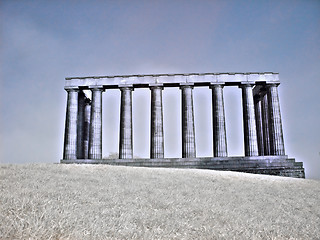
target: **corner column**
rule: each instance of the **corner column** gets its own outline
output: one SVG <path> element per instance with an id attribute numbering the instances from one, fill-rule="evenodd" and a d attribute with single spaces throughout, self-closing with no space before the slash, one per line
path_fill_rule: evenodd
<path id="1" fill-rule="evenodd" d="M 270 127 L 269 132 L 270 130 L 270 136 L 271 154 L 274 155 L 285 155 L 284 143 L 283 136 L 280 106 L 278 94 L 278 90 L 277 88 L 278 84 L 269 84 L 271 85 L 267 85 L 267 91 L 268 101 L 269 113 Z"/>
<path id="2" fill-rule="evenodd" d="M 78 92 L 79 92 L 78 88 L 65 88 L 68 94 L 67 99 L 66 118 L 65 127 L 64 148 L 63 159 L 76 159 L 77 157 L 77 132 L 78 110 Z"/>
<path id="3" fill-rule="evenodd" d="M 163 87 L 161 86 L 150 86 L 151 94 L 151 128 L 150 149 L 150 158 L 164 158 L 164 144 L 163 123 L 163 118 L 162 97 L 162 93 Z"/>
<path id="4" fill-rule="evenodd" d="M 258 156 L 258 148 L 257 137 L 256 126 L 255 115 L 254 104 L 252 84 L 251 84 L 246 83 L 239 86 L 242 90 L 243 113 L 244 135 L 244 140 L 245 156 Z"/>
<path id="5" fill-rule="evenodd" d="M 93 86 L 95 87 L 90 87 L 92 92 L 91 111 L 90 121 L 89 146 L 89 159 L 102 159 L 102 94 L 103 90 L 102 86 Z"/>
<path id="6" fill-rule="evenodd" d="M 196 152 L 195 131 L 194 122 L 193 101 L 193 86 L 191 85 L 181 85 L 180 88 L 182 92 L 181 91 L 182 101 L 182 158 L 195 158 L 196 156 Z"/>
<path id="7" fill-rule="evenodd" d="M 223 85 L 221 84 L 213 84 L 209 87 L 212 89 L 212 106 L 213 128 L 213 141 L 214 157 L 227 157 L 227 143 L 226 136 L 225 115 L 224 107 L 223 90 Z"/>
<path id="8" fill-rule="evenodd" d="M 120 87 L 121 93 L 121 97 L 120 118 L 120 130 L 119 151 L 119 158 L 122 159 L 128 159 L 133 158 L 133 145 L 132 124 L 132 94 L 133 88 L 131 87 Z"/>

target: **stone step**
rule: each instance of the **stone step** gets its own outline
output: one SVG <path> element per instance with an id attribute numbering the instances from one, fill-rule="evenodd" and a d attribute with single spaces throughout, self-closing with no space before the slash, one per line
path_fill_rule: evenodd
<path id="1" fill-rule="evenodd" d="M 237 171 L 242 172 L 263 174 L 285 176 L 304 178 L 304 173 L 303 164 L 300 162 L 295 162 L 295 159 L 289 158 L 286 156 L 260 156 L 258 157 L 223 157 L 185 158 L 175 158 L 153 159 L 87 159 L 61 160 L 61 163 L 95 164 L 103 164 L 127 166 L 138 167 L 148 167 L 171 168 L 181 168 L 204 169 L 218 170 Z"/>

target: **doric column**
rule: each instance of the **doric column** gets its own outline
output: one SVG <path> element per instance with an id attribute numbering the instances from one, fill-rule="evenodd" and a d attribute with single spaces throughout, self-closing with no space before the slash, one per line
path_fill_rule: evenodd
<path id="1" fill-rule="evenodd" d="M 214 84 L 209 87 L 212 89 L 212 103 L 213 125 L 213 141 L 214 157 L 227 157 L 227 143 L 226 136 L 225 115 L 224 107 L 223 90 L 223 85 L 219 84 Z"/>
<path id="2" fill-rule="evenodd" d="M 84 157 L 84 149 L 83 140 L 84 126 L 84 122 L 85 100 L 86 98 L 83 92 L 84 91 L 79 91 L 78 96 L 78 112 L 77 131 L 77 158 L 79 159 L 83 159 Z"/>
<path id="3" fill-rule="evenodd" d="M 182 91 L 182 145 L 182 157 L 185 158 L 192 158 L 196 157 L 196 150 L 195 133 L 194 122 L 193 101 L 193 86 L 191 85 L 181 85 L 180 88 Z"/>
<path id="4" fill-rule="evenodd" d="M 264 139 L 263 134 L 262 115 L 262 103 L 260 99 L 260 96 L 255 96 L 254 99 L 255 114 L 256 122 L 257 135 L 258 147 L 259 156 L 261 156 L 265 155 L 264 152 Z"/>
<path id="5" fill-rule="evenodd" d="M 252 86 L 251 84 L 244 84 L 240 86 L 242 90 L 243 113 L 244 134 L 244 138 L 245 156 L 258 156 L 258 150 L 257 137 L 256 126 L 255 115 L 254 104 Z"/>
<path id="6" fill-rule="evenodd" d="M 271 155 L 285 155 L 284 143 L 283 136 L 282 125 L 280 107 L 279 99 L 278 95 L 277 84 L 269 84 L 271 85 L 267 85 L 268 103 L 269 111 L 269 117 L 270 123 L 269 127 L 270 135 Z"/>
<path id="7" fill-rule="evenodd" d="M 270 146 L 269 128 L 269 121 L 268 104 L 268 98 L 266 93 L 262 98 L 261 102 L 262 112 L 262 123 L 263 129 L 264 147 L 264 155 L 271 155 Z"/>
<path id="8" fill-rule="evenodd" d="M 161 86 L 152 86 L 150 87 L 151 91 L 151 123 L 150 154 L 150 158 L 164 158 L 164 144 L 163 123 L 163 118 L 162 97 L 162 91 L 163 87 Z"/>
<path id="9" fill-rule="evenodd" d="M 64 90 L 66 90 L 68 94 L 67 99 L 66 118 L 65 127 L 64 150 L 63 159 L 76 159 L 77 157 L 77 135 L 78 103 L 78 89 L 67 88 Z"/>
<path id="10" fill-rule="evenodd" d="M 128 159 L 133 157 L 133 146 L 132 125 L 132 94 L 133 88 L 131 87 L 120 87 L 121 93 L 121 99 L 120 120 L 120 131 L 119 152 L 119 158 L 122 159 Z"/>
<path id="11" fill-rule="evenodd" d="M 89 147 L 89 159 L 102 159 L 102 95 L 103 89 L 101 86 L 96 88 L 96 86 L 91 88 L 92 93 L 91 112 L 90 120 Z"/>
<path id="12" fill-rule="evenodd" d="M 86 98 L 84 110 L 84 120 L 83 137 L 83 148 L 84 154 L 83 158 L 86 159 L 90 158 L 89 157 L 89 143 L 90 129 L 90 125 L 91 107 L 91 103 L 90 99 Z"/>

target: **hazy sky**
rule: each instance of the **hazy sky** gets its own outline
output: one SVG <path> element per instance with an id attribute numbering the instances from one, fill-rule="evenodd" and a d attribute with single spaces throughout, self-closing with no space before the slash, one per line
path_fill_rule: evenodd
<path id="1" fill-rule="evenodd" d="M 62 156 L 66 102 L 66 93 L 63 88 L 65 77 L 78 76 L 162 73 L 215 72 L 279 72 L 281 84 L 279 90 L 286 154 L 303 162 L 308 178 L 320 178 L 320 97 L 320 0 L 291 0 L 247 1 L 243 0 L 207 1 L 172 0 L 168 1 L 58 1 L 2 0 L 0 4 L 0 28 L 1 126 L 0 131 L 1 163 L 58 162 Z M 178 89 L 165 89 L 163 93 L 164 101 L 165 157 L 181 157 L 181 124 L 180 93 Z M 150 112 L 150 92 L 146 89 L 138 89 L 133 92 L 134 155 L 144 157 L 149 156 Z M 212 156 L 211 91 L 207 88 L 195 88 L 194 93 L 195 117 L 198 156 Z M 241 92 L 237 87 L 225 87 L 225 108 L 227 121 L 228 151 L 231 156 L 243 155 Z M 119 89 L 103 92 L 103 157 L 118 150 L 119 120 Z"/>

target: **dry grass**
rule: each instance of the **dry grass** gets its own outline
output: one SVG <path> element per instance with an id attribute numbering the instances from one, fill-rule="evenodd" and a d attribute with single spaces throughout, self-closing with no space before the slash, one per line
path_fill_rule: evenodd
<path id="1" fill-rule="evenodd" d="M 200 170 L 158 169 L 123 167 L 116 167 L 104 165 L 69 165 L 47 164 L 30 164 L 26 165 L 0 165 L 0 239 L 7 239 L 201 239 L 320 239 L 320 181 L 267 176 L 238 173 Z"/>

